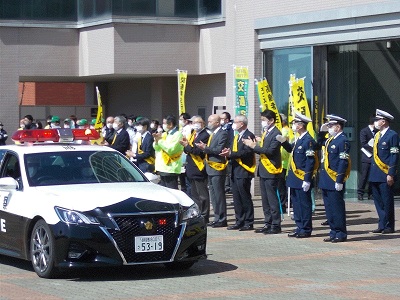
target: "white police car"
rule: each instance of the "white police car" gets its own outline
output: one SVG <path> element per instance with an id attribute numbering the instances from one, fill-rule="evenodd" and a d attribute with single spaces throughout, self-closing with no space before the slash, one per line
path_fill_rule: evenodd
<path id="1" fill-rule="evenodd" d="M 150 182 L 131 162 L 118 152 L 108 147 L 95 145 L 80 145 L 71 141 L 79 139 L 84 140 L 95 139 L 99 137 L 95 130 L 68 129 L 50 130 L 22 130 L 15 133 L 12 138 L 21 145 L 0 146 L 0 198 L 2 202 L 0 209 L 0 254 L 30 260 L 36 273 L 41 277 L 48 278 L 55 277 L 60 269 L 79 267 L 162 263 L 171 268 L 189 268 L 198 260 L 206 257 L 206 224 L 193 201 L 181 191 L 165 188 Z"/>

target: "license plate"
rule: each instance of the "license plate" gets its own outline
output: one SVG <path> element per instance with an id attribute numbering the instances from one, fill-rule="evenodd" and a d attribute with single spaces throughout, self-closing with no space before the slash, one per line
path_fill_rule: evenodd
<path id="1" fill-rule="evenodd" d="M 153 236 L 136 236 L 135 239 L 135 252 L 137 253 L 148 252 L 152 252 L 163 251 L 163 235 L 155 235 Z"/>

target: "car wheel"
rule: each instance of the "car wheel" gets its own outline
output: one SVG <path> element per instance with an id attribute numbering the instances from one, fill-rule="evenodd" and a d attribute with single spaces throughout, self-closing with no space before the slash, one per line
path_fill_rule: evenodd
<path id="1" fill-rule="evenodd" d="M 57 271 L 54 266 L 55 249 L 54 244 L 54 238 L 52 233 L 49 227 L 44 220 L 39 220 L 35 225 L 32 231 L 30 245 L 30 257 L 32 264 L 35 271 L 39 277 L 48 278 L 55 277 Z"/>
<path id="2" fill-rule="evenodd" d="M 177 262 L 167 263 L 163 265 L 168 269 L 173 270 L 186 270 L 190 268 L 194 265 L 195 261 L 189 261 L 187 262 Z"/>

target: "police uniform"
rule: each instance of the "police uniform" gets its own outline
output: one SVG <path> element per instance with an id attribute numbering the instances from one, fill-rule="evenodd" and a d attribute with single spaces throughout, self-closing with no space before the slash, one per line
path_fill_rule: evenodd
<path id="1" fill-rule="evenodd" d="M 312 231 L 312 204 L 311 189 L 312 179 L 314 172 L 314 168 L 316 165 L 316 161 L 315 153 L 316 143 L 312 136 L 306 131 L 300 135 L 294 144 L 290 144 L 286 141 L 282 144 L 283 148 L 291 154 L 288 167 L 289 169 L 286 181 L 286 185 L 291 188 L 290 193 L 293 205 L 294 219 L 297 227 L 294 232 L 289 234 L 289 237 L 305 238 L 310 236 Z M 311 119 L 297 112 L 296 112 L 293 122 L 301 122 L 305 124 L 305 126 L 312 121 Z"/>
<path id="2" fill-rule="evenodd" d="M 382 129 L 375 135 L 374 142 L 372 160 L 369 180 L 372 187 L 372 194 L 379 219 L 378 228 L 372 232 L 377 233 L 393 233 L 395 229 L 394 198 L 394 184 L 389 186 L 387 182 L 387 177 L 392 176 L 394 181 L 396 180 L 397 168 L 399 157 L 399 135 L 388 127 Z M 393 120 L 395 118 L 387 112 L 377 109 L 375 121 L 382 119 L 389 121 Z"/>
<path id="3" fill-rule="evenodd" d="M 349 175 L 351 166 L 349 153 L 350 151 L 350 144 L 345 134 L 341 131 L 334 136 L 331 136 L 325 140 L 324 145 L 323 162 L 321 162 L 321 167 L 318 186 L 322 191 L 323 199 L 325 207 L 327 219 L 330 229 L 329 237 L 323 240 L 327 242 L 342 242 L 347 239 L 346 216 L 344 197 L 344 184 Z M 328 123 L 323 125 L 329 126 L 339 124 L 343 126 L 346 120 L 338 116 L 332 115 L 327 115 Z"/>

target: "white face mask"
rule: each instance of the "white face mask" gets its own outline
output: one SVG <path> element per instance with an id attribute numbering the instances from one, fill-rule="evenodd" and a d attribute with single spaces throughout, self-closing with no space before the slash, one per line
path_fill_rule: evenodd
<path id="1" fill-rule="evenodd" d="M 112 125 L 114 130 L 118 130 L 119 128 L 119 127 L 117 123 L 113 123 L 113 125 Z"/>
<path id="2" fill-rule="evenodd" d="M 170 130 L 167 128 L 167 124 L 163 124 L 162 127 L 165 132 L 168 132 Z"/>
<path id="3" fill-rule="evenodd" d="M 151 129 L 154 129 L 155 128 L 155 124 L 153 123 L 151 123 L 150 126 Z"/>
<path id="4" fill-rule="evenodd" d="M 157 132 L 160 133 L 164 132 L 163 131 L 163 129 L 159 128 L 157 128 Z"/>
<path id="5" fill-rule="evenodd" d="M 66 124 L 65 126 L 64 124 L 64 128 L 70 128 L 70 125 Z"/>
<path id="6" fill-rule="evenodd" d="M 133 122 L 132 121 L 128 121 L 128 126 L 132 126 L 133 124 Z"/>
<path id="7" fill-rule="evenodd" d="M 213 123 L 208 123 L 208 124 L 207 128 L 212 131 L 215 129 L 215 125 L 214 127 Z"/>
<path id="8" fill-rule="evenodd" d="M 220 120 L 220 125 L 224 125 L 225 123 L 223 119 Z"/>
<path id="9" fill-rule="evenodd" d="M 136 128 L 137 132 L 142 133 L 143 133 L 143 126 L 142 125 L 138 125 Z"/>
<path id="10" fill-rule="evenodd" d="M 179 120 L 179 125 L 183 127 L 184 125 L 185 127 L 185 123 L 184 120 Z"/>
<path id="11" fill-rule="evenodd" d="M 201 130 L 201 125 L 197 123 L 196 124 L 192 124 L 192 128 L 197 132 Z"/>
<path id="12" fill-rule="evenodd" d="M 382 126 L 380 125 L 380 121 L 375 121 L 374 123 L 374 127 L 378 130 L 380 130 Z"/>
<path id="13" fill-rule="evenodd" d="M 262 128 L 265 128 L 269 126 L 268 123 L 268 121 L 262 121 L 261 124 Z"/>
<path id="14" fill-rule="evenodd" d="M 336 132 L 334 128 L 333 127 L 329 127 L 331 128 L 328 128 L 328 132 L 331 136 L 335 136 L 336 134 Z"/>
<path id="15" fill-rule="evenodd" d="M 106 124 L 107 128 L 111 129 L 112 127 L 113 129 L 113 123 L 108 123 Z"/>
<path id="16" fill-rule="evenodd" d="M 297 125 L 296 124 L 292 124 L 292 130 L 293 132 L 297 132 L 298 130 L 297 129 Z"/>

